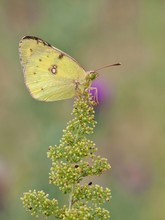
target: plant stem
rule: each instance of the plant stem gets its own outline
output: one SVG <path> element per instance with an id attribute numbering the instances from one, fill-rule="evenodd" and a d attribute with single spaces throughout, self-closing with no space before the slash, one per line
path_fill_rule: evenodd
<path id="1" fill-rule="evenodd" d="M 71 192 L 69 196 L 69 209 L 68 207 L 69 211 L 72 207 L 72 199 L 73 189 L 74 187 L 72 183 L 72 187 Z"/>

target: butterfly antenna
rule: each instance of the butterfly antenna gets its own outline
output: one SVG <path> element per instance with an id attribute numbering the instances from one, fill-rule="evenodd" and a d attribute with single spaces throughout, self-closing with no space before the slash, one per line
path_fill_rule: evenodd
<path id="1" fill-rule="evenodd" d="M 102 69 L 107 68 L 114 66 L 118 66 L 122 64 L 119 62 L 117 63 L 116 63 L 108 65 L 105 66 L 97 69 L 94 71 L 96 72 Z"/>

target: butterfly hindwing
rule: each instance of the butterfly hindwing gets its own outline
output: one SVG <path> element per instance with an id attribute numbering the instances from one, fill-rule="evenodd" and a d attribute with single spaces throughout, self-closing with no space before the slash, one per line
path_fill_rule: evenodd
<path id="1" fill-rule="evenodd" d="M 82 85 L 84 83 L 86 74 L 85 70 L 72 58 L 68 55 L 40 39 L 35 37 L 26 36 L 21 40 L 20 45 L 20 57 L 24 70 L 24 74 L 25 82 L 30 92 L 33 97 L 39 100 L 48 101 L 53 101 L 70 98 L 74 96 L 75 92 L 76 82 Z"/>

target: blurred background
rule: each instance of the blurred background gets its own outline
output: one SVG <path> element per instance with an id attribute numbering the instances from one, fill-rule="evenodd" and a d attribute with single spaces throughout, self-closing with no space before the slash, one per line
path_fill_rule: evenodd
<path id="1" fill-rule="evenodd" d="M 165 219 L 165 117 L 165 63 L 164 59 L 165 49 L 165 1 L 161 0 L 110 0 L 70 1 L 51 0 L 47 1 L 0 0 L 0 101 L 1 105 L 0 112 L 0 219 L 5 220 L 27 220 L 34 219 L 22 206 L 20 198 L 24 192 L 30 189 L 43 190 L 59 200 L 63 204 L 63 197 L 55 187 L 48 184 L 48 174 L 51 164 L 46 154 L 50 145 L 58 144 L 62 134 L 62 130 L 71 118 L 73 99 L 49 103 L 36 101 L 30 96 L 23 82 L 23 76 L 18 54 L 18 45 L 21 38 L 26 35 L 30 35 L 39 37 L 74 57 L 86 70 L 96 69 L 105 65 L 116 62 L 121 62 L 122 66 L 102 70 L 98 79 L 95 83 L 99 91 L 99 105 L 96 110 L 96 117 L 98 124 L 93 138 L 97 144 L 101 156 L 107 157 L 112 167 L 110 170 L 93 182 L 112 188 L 112 199 L 110 204 L 106 204 L 106 208 L 111 210 L 111 220 L 146 220 Z"/>

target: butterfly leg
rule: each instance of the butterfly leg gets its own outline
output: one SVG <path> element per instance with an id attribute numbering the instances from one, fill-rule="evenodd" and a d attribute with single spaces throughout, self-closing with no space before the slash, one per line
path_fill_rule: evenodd
<path id="1" fill-rule="evenodd" d="M 89 92 L 93 90 L 94 91 L 93 98 L 97 105 L 98 103 L 99 105 L 98 96 L 98 89 L 95 87 L 90 87 L 89 90 Z"/>

